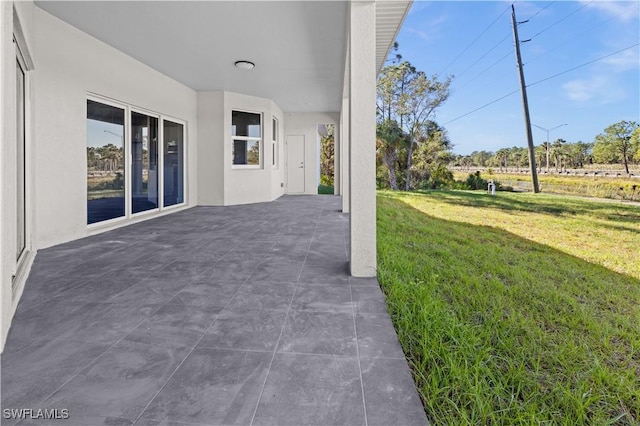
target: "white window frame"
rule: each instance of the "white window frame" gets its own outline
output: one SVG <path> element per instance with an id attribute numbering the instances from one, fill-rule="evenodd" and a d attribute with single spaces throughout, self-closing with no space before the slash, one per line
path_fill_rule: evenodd
<path id="1" fill-rule="evenodd" d="M 272 159 L 272 169 L 279 169 L 279 153 L 278 149 L 279 133 L 280 135 L 279 128 L 279 122 L 275 115 L 272 119 L 272 154 L 273 158 Z"/>
<path id="2" fill-rule="evenodd" d="M 31 101 L 32 89 L 31 71 L 35 69 L 34 64 L 23 33 L 20 22 L 14 7 L 13 16 L 14 30 L 12 36 L 14 56 L 23 74 L 23 118 L 23 130 L 24 144 L 23 149 L 24 195 L 24 219 L 23 230 L 24 246 L 17 256 L 11 270 L 11 288 L 12 302 L 17 302 L 16 295 L 20 294 L 26 280 L 26 273 L 33 259 L 32 242 L 33 206 L 32 202 L 33 186 L 33 154 L 31 142 L 32 138 L 32 105 Z M 14 66 L 10 66 L 13 84 L 17 91 L 15 78 L 16 76 Z M 13 98 L 11 102 L 15 104 L 18 94 L 14 92 Z M 17 255 L 17 233 L 14 242 Z M 14 117 L 12 125 L 16 125 L 16 118 Z M 14 131 L 18 132 L 17 125 Z M 14 232 L 18 232 L 16 227 Z M 17 191 L 17 182 L 15 187 Z"/>
<path id="3" fill-rule="evenodd" d="M 128 112 L 128 126 L 125 132 L 127 134 L 127 138 L 125 142 L 125 146 L 129 143 L 128 149 L 129 153 L 126 166 L 128 171 L 127 175 L 125 175 L 125 183 L 129 191 L 128 200 L 127 200 L 129 204 L 127 212 L 131 212 L 129 216 L 133 218 L 158 212 L 161 208 L 160 202 L 161 198 L 160 189 L 162 189 L 160 181 L 163 176 L 160 175 L 160 163 L 163 159 L 163 152 L 160 151 L 162 141 L 161 136 L 160 128 L 157 129 L 158 139 L 158 188 L 158 207 L 140 212 L 134 214 L 131 196 L 131 187 L 133 179 L 132 173 L 133 157 L 133 152 L 131 144 L 132 139 L 131 130 L 131 114 L 135 112 L 135 113 L 141 114 L 158 119 L 158 127 L 161 127 L 161 117 L 159 114 L 139 108 L 131 106 Z"/>
<path id="4" fill-rule="evenodd" d="M 260 131 L 261 137 L 237 136 L 233 135 L 233 131 L 231 133 L 231 163 L 232 169 L 239 169 L 237 170 L 247 169 L 254 170 L 263 169 L 264 149 L 264 113 L 257 111 L 252 111 L 240 109 L 232 109 L 231 112 L 232 116 L 231 121 L 231 128 L 233 129 L 233 113 L 236 112 L 255 114 L 260 116 Z M 255 165 L 251 164 L 234 164 L 233 162 L 234 158 L 233 153 L 235 142 L 235 140 L 242 140 L 246 142 L 258 142 L 259 154 L 258 156 L 259 164 Z"/>
<path id="5" fill-rule="evenodd" d="M 130 135 L 130 113 L 128 105 L 114 101 L 110 99 L 88 94 L 85 101 L 85 123 L 87 119 L 86 104 L 86 100 L 90 100 L 99 103 L 118 108 L 124 110 L 124 131 L 123 138 L 124 174 L 124 185 L 125 211 L 123 216 L 118 217 L 85 225 L 90 229 L 99 228 L 126 221 L 131 217 L 130 186 L 130 149 L 129 145 Z M 85 163 L 85 178 L 86 180 L 88 164 Z M 86 196 L 87 186 L 85 181 L 85 202 L 87 201 Z M 85 224 L 88 216 L 88 211 L 85 211 Z M 85 139 L 85 151 L 87 141 Z"/>
<path id="6" fill-rule="evenodd" d="M 171 116 L 122 102 L 94 93 L 87 93 L 85 103 L 89 100 L 118 108 L 124 110 L 124 125 L 125 187 L 125 215 L 123 216 L 86 225 L 89 230 L 106 228 L 118 224 L 122 224 L 142 216 L 154 216 L 170 210 L 181 208 L 188 204 L 188 185 L 187 172 L 188 156 L 187 121 Z M 131 112 L 147 115 L 158 119 L 158 204 L 158 208 L 136 213 L 132 213 L 131 186 L 132 182 L 131 169 L 132 164 L 131 131 Z M 182 180 L 183 186 L 183 202 L 164 207 L 164 121 L 168 121 L 182 126 L 183 136 Z M 85 163 L 85 177 L 87 171 Z"/>
<path id="7" fill-rule="evenodd" d="M 163 211 L 179 208 L 185 206 L 188 202 L 188 176 L 187 172 L 188 144 L 187 121 L 170 116 L 164 115 L 160 115 L 159 122 L 159 129 L 158 133 L 160 141 L 159 148 L 159 177 L 161 184 L 159 181 L 159 202 L 160 210 Z M 182 125 L 183 133 L 182 137 L 183 141 L 183 162 L 182 166 L 183 202 L 168 206 L 164 206 L 164 154 L 165 150 L 164 129 L 164 122 L 167 121 L 177 124 Z"/>

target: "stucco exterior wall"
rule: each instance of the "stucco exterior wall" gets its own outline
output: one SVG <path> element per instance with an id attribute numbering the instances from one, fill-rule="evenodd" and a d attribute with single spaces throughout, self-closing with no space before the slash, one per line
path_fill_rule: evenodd
<path id="1" fill-rule="evenodd" d="M 376 255 L 376 232 L 375 147 L 376 135 L 374 118 L 376 113 L 375 30 L 375 3 L 371 2 L 350 2 L 349 50 L 350 54 L 349 113 L 349 181 L 350 236 L 350 271 L 354 277 L 375 277 L 377 272 Z"/>
<path id="2" fill-rule="evenodd" d="M 272 102 L 272 116 L 277 119 L 278 123 L 277 137 L 278 137 L 276 154 L 277 158 L 277 168 L 272 167 L 272 163 L 266 165 L 271 168 L 271 199 L 274 200 L 282 196 L 285 192 L 284 181 L 285 183 L 285 169 L 284 146 L 285 140 L 284 121 L 285 121 L 283 112 L 278 105 Z M 271 132 L 266 137 L 270 145 L 271 142 Z M 270 147 L 269 150 L 271 152 Z"/>
<path id="3" fill-rule="evenodd" d="M 280 139 L 283 131 L 283 112 L 272 100 L 232 92 L 220 91 L 198 91 L 198 118 L 199 150 L 198 157 L 199 205 L 233 205 L 272 201 L 283 194 L 284 188 L 280 185 L 283 180 L 283 164 L 282 143 L 278 143 L 278 168 L 272 167 L 272 117 L 276 118 L 278 122 Z M 262 114 L 262 166 L 258 168 L 234 168 L 232 164 L 231 112 L 235 110 Z"/>
<path id="4" fill-rule="evenodd" d="M 305 135 L 305 185 L 304 194 L 317 194 L 319 170 L 318 145 L 319 140 L 318 129 L 318 124 L 334 124 L 338 130 L 340 116 L 340 112 L 321 112 L 317 113 L 285 113 L 284 140 L 291 135 Z"/>
<path id="5" fill-rule="evenodd" d="M 17 134 L 16 123 L 17 119 L 16 96 L 16 45 L 13 41 L 13 35 L 19 38 L 28 67 L 32 68 L 30 61 L 33 51 L 33 15 L 35 7 L 32 1 L 16 2 L 14 19 L 14 3 L 3 1 L 0 5 L 0 91 L 2 95 L 0 107 L 0 175 L 0 316 L 0 350 L 2 350 L 9 327 L 33 260 L 34 210 L 35 205 L 33 194 L 34 179 L 33 162 L 33 71 L 27 71 L 25 79 L 25 162 L 27 167 L 25 171 L 26 201 L 25 219 L 27 232 L 25 236 L 25 249 L 18 263 L 16 259 L 17 247 L 17 162 Z"/>
<path id="6" fill-rule="evenodd" d="M 3 346 L 6 334 L 8 330 L 12 314 L 11 299 L 11 271 L 15 265 L 15 260 L 7 243 L 13 234 L 11 229 L 12 215 L 10 208 L 13 204 L 10 200 L 16 196 L 9 190 L 16 186 L 9 184 L 15 171 L 10 160 L 13 150 L 6 141 L 13 140 L 15 129 L 8 124 L 12 118 L 10 101 L 14 99 L 14 91 L 12 87 L 8 64 L 13 64 L 13 56 L 11 39 L 13 26 L 12 19 L 12 5 L 8 2 L 0 2 L 0 91 L 3 95 L 0 99 L 0 138 L 3 142 L 0 146 L 0 232 L 1 239 L 0 252 L 0 332 L 2 337 L 0 341 L 0 350 Z"/>
<path id="7" fill-rule="evenodd" d="M 199 182 L 198 191 L 198 201 L 200 205 L 224 205 L 224 170 L 222 166 L 222 160 L 224 156 L 223 140 L 224 136 L 223 120 L 225 108 L 223 91 L 205 91 L 197 93 L 198 101 L 198 178 Z"/>
<path id="8" fill-rule="evenodd" d="M 196 92 L 71 26 L 38 8 L 34 8 L 35 58 L 37 65 L 35 73 L 35 139 L 37 147 L 35 154 L 35 199 L 39 207 L 36 211 L 36 248 L 42 248 L 85 236 L 89 233 L 86 224 L 86 102 L 87 94 L 94 94 L 182 120 L 186 122 L 186 201 L 188 206 L 197 205 L 197 97 Z"/>
<path id="9" fill-rule="evenodd" d="M 225 205 L 233 205 L 272 201 L 276 198 L 272 192 L 273 171 L 271 165 L 271 149 L 272 115 L 276 117 L 281 123 L 282 117 L 279 108 L 275 110 L 275 104 L 270 100 L 226 91 L 224 98 L 225 112 L 223 119 L 224 125 L 224 153 L 223 157 L 224 161 L 225 191 L 224 201 Z M 261 113 L 262 117 L 263 132 L 262 137 L 263 141 L 262 150 L 262 167 L 258 169 L 233 168 L 231 160 L 232 156 L 231 113 L 234 110 Z"/>

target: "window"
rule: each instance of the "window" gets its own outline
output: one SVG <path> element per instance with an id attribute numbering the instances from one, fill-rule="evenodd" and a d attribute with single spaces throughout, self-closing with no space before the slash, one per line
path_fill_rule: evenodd
<path id="1" fill-rule="evenodd" d="M 278 148 L 277 144 L 278 140 L 278 120 L 274 117 L 272 120 L 272 168 L 278 168 Z"/>
<path id="2" fill-rule="evenodd" d="M 185 203 L 185 125 L 175 121 L 133 110 L 130 106 L 96 98 L 87 100 L 87 225 L 118 219 L 127 218 L 140 213 L 155 211 Z"/>
<path id="3" fill-rule="evenodd" d="M 135 112 L 131 112 L 131 195 L 132 213 L 137 213 L 158 208 L 158 118 Z"/>
<path id="4" fill-rule="evenodd" d="M 16 137 L 17 149 L 17 174 L 16 178 L 17 186 L 16 190 L 17 196 L 17 243 L 16 260 L 20 258 L 26 247 L 26 148 L 25 144 L 26 140 L 25 135 L 25 71 L 18 56 L 16 66 L 17 75 L 16 86 L 16 104 L 17 120 L 16 125 L 17 133 Z"/>
<path id="5" fill-rule="evenodd" d="M 89 100 L 87 100 L 87 107 L 87 223 L 89 224 L 125 216 L 125 109 Z"/>
<path id="6" fill-rule="evenodd" d="M 232 166 L 238 168 L 260 168 L 262 165 L 261 151 L 262 143 L 262 136 L 261 115 L 256 113 L 243 112 L 239 111 L 232 111 Z"/>
<path id="7" fill-rule="evenodd" d="M 164 201 L 163 205 L 166 207 L 183 203 L 184 201 L 184 125 L 167 120 L 163 120 L 164 159 L 163 170 Z"/>

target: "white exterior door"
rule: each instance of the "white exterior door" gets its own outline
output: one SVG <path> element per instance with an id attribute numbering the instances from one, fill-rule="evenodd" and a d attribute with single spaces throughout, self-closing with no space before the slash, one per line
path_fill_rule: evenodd
<path id="1" fill-rule="evenodd" d="M 304 193 L 305 189 L 305 137 L 302 135 L 288 135 L 286 143 L 287 173 L 287 193 Z"/>

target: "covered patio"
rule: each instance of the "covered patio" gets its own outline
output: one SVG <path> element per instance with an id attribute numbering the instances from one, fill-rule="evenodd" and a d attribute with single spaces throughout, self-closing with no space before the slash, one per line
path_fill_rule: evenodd
<path id="1" fill-rule="evenodd" d="M 224 207 L 196 207 L 39 251 L 21 299 L 2 355 L 2 409 L 67 409 L 69 418 L 54 423 L 67 425 L 415 425 L 428 423 L 376 279 L 351 277 L 348 270 L 349 215 L 341 212 L 340 196 L 283 196 L 274 202 Z M 2 424 L 52 424 L 52 420 L 19 420 L 3 418 Z"/>

